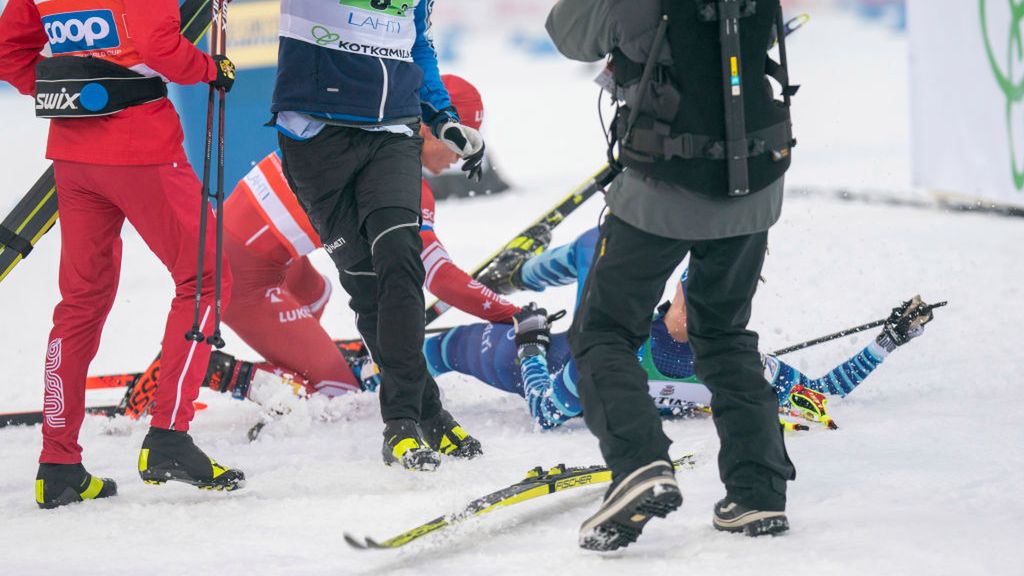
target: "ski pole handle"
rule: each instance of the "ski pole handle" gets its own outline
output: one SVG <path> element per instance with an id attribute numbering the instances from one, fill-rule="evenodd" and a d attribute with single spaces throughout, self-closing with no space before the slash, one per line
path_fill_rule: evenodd
<path id="1" fill-rule="evenodd" d="M 877 327 L 884 325 L 887 318 L 878 320 L 847 329 L 811 340 L 774 351 L 770 353 L 773 356 L 779 356 L 810 347 Z M 926 306 L 927 311 L 947 305 L 948 301 L 943 301 L 935 304 Z"/>

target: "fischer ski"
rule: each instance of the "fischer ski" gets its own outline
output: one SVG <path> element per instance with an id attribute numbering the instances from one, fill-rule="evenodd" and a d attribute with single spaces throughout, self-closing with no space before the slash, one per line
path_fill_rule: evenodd
<path id="1" fill-rule="evenodd" d="M 543 496 L 576 488 L 604 483 L 611 481 L 611 472 L 607 467 L 598 465 L 578 468 L 567 468 L 561 464 L 547 470 L 537 467 L 529 471 L 524 479 L 507 487 L 472 501 L 460 511 L 437 518 L 391 538 L 380 542 L 368 537 L 360 538 L 345 532 L 344 539 L 351 547 L 362 550 L 371 549 L 391 549 L 398 548 L 429 534 L 491 511 Z M 697 457 L 691 453 L 673 461 L 675 469 L 693 469 L 697 463 Z"/>
<path id="2" fill-rule="evenodd" d="M 53 167 L 52 163 L 36 182 L 0 224 L 0 283 L 13 270 L 16 265 L 29 255 L 36 244 L 43 235 L 52 228 L 58 217 L 57 199 Z M 186 0 L 180 4 L 181 34 L 194 44 L 197 44 L 210 26 L 212 17 L 209 0 Z"/>

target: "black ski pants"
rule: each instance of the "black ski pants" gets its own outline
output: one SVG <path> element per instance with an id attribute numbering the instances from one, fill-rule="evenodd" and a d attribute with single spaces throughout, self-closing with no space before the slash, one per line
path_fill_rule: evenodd
<path id="1" fill-rule="evenodd" d="M 649 335 L 653 312 L 672 272 L 689 252 L 690 258 L 686 297 L 689 339 L 694 352 L 696 375 L 711 390 L 713 417 L 721 443 L 719 462 L 720 476 L 731 499 L 757 509 L 780 510 L 785 508 L 786 481 L 796 477 L 784 445 L 776 394 L 764 377 L 756 333 L 746 328 L 765 253 L 768 232 L 723 239 L 695 241 L 670 239 L 646 233 L 610 215 L 603 226 L 595 260 L 588 277 L 570 336 L 571 348 L 581 375 L 578 385 L 586 425 L 598 437 L 602 453 L 616 480 L 657 459 L 669 460 L 670 439 L 663 432 L 660 416 L 649 395 L 646 374 L 637 361 L 636 352 Z"/>
<path id="2" fill-rule="evenodd" d="M 356 128 L 326 126 L 316 137 L 302 142 L 279 136 L 284 174 L 338 270 L 341 283 L 351 297 L 350 306 L 357 315 L 357 327 L 381 371 L 380 401 L 383 420 L 407 418 L 419 421 L 434 416 L 441 408 L 438 386 L 428 374 L 422 352 L 424 333 L 424 269 L 420 255 L 422 248 L 419 231 L 422 138 L 386 132 L 371 132 Z"/>

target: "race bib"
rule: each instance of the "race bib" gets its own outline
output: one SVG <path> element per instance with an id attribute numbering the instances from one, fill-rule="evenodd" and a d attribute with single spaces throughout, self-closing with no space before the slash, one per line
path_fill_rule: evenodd
<path id="1" fill-rule="evenodd" d="M 280 35 L 330 49 L 376 57 L 412 62 L 412 47 L 416 39 L 414 12 L 419 0 L 339 0 L 282 0 Z"/>

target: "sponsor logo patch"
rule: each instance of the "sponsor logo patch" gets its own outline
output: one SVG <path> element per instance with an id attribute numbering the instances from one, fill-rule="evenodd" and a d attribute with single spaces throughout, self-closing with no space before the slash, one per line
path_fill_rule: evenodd
<path id="1" fill-rule="evenodd" d="M 62 88 L 60 93 L 56 93 L 40 94 L 36 96 L 36 104 L 35 108 L 38 110 L 78 110 L 76 103 L 80 96 L 80 93 L 68 93 L 66 89 Z"/>
<path id="2" fill-rule="evenodd" d="M 119 47 L 121 43 L 112 10 L 87 10 L 42 16 L 42 22 L 54 55 L 85 51 L 102 50 Z"/>

